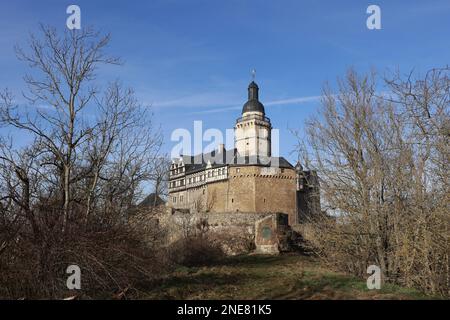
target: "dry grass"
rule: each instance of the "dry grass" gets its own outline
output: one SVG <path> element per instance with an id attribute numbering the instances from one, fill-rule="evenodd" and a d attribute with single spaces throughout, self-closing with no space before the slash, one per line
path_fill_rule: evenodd
<path id="1" fill-rule="evenodd" d="M 424 299 L 428 297 L 412 289 L 407 289 L 392 285 L 384 285 L 381 290 L 367 290 L 365 281 L 340 273 L 335 272 L 323 266 L 314 258 L 298 255 L 264 256 L 256 255 L 227 258 L 212 266 L 196 268 L 180 268 L 165 278 L 160 280 L 159 284 L 146 292 L 141 298 L 148 299 Z"/>

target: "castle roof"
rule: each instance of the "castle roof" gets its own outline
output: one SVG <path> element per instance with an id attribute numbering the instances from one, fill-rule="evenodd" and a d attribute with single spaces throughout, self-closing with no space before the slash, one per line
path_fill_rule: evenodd
<path id="1" fill-rule="evenodd" d="M 186 174 L 202 171 L 210 167 L 212 168 L 226 166 L 224 165 L 237 166 L 260 166 L 269 167 L 271 166 L 283 168 L 294 169 L 291 163 L 283 157 L 273 157 L 251 156 L 239 156 L 236 148 L 228 150 L 224 150 L 224 152 L 218 152 L 216 149 L 208 153 L 200 154 L 193 156 L 182 155 L 182 159 L 185 167 Z"/>
<path id="2" fill-rule="evenodd" d="M 249 84 L 248 91 L 248 100 L 244 105 L 242 111 L 243 115 L 246 112 L 260 112 L 264 114 L 265 112 L 263 104 L 259 101 L 259 88 L 257 84 L 253 81 Z"/>
<path id="3" fill-rule="evenodd" d="M 151 193 L 142 201 L 138 204 L 138 207 L 150 207 L 157 206 L 165 204 L 165 201 L 160 197 L 154 193 Z"/>

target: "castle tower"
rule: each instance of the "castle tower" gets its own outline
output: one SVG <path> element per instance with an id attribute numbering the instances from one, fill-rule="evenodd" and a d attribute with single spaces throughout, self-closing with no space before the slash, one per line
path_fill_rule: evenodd
<path id="1" fill-rule="evenodd" d="M 256 83 L 253 81 L 249 84 L 248 91 L 248 101 L 244 104 L 241 117 L 237 119 L 235 129 L 235 147 L 240 156 L 246 156 L 271 157 L 271 126 L 270 119 L 265 116 L 264 106 L 259 100 L 259 89 Z"/>

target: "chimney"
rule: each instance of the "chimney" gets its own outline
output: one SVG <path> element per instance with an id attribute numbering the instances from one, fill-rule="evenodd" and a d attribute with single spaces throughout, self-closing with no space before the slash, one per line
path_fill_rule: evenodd
<path id="1" fill-rule="evenodd" d="M 225 152 L 225 145 L 223 144 L 219 144 L 218 147 L 218 153 L 222 153 Z"/>

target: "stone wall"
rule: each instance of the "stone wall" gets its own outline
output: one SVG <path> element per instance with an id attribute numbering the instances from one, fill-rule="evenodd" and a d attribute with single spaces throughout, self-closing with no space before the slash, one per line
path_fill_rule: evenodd
<path id="1" fill-rule="evenodd" d="M 288 223 L 288 216 L 285 214 L 278 213 L 280 214 L 273 214 L 256 221 L 255 228 L 255 244 L 257 253 L 270 254 L 277 254 L 282 251 L 288 251 L 291 233 Z"/>
<path id="2" fill-rule="evenodd" d="M 160 226 L 167 231 L 167 246 L 183 237 L 192 236 L 201 232 L 207 233 L 209 237 L 219 242 L 226 253 L 230 255 L 242 254 L 250 252 L 257 248 L 255 243 L 256 227 L 261 220 L 268 219 L 276 222 L 269 225 L 274 235 L 279 232 L 279 223 L 277 223 L 279 214 L 231 212 L 215 213 L 193 213 L 171 210 L 169 210 L 165 213 L 160 215 L 158 219 Z M 271 250 L 258 250 L 262 253 L 277 253 L 278 240 L 270 242 Z"/>
<path id="3" fill-rule="evenodd" d="M 250 166 L 230 166 L 228 169 L 228 179 L 206 184 L 204 186 L 190 189 L 171 194 L 171 196 L 178 197 L 182 196 L 185 203 L 184 208 L 195 211 L 220 212 L 257 212 L 272 213 L 281 212 L 289 215 L 289 222 L 292 224 L 296 222 L 296 173 L 294 169 L 257 166 Z M 182 208 L 178 204 L 177 209 Z"/>

